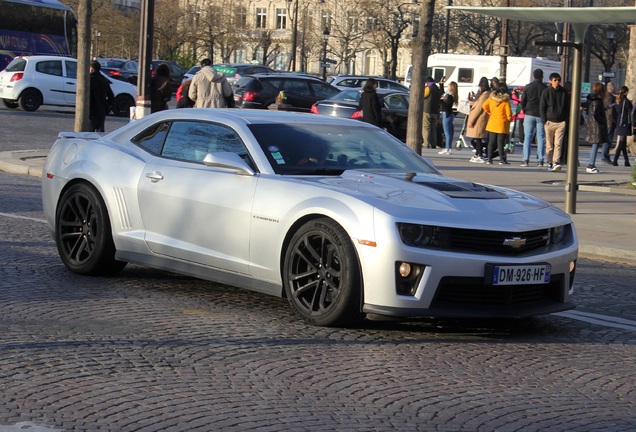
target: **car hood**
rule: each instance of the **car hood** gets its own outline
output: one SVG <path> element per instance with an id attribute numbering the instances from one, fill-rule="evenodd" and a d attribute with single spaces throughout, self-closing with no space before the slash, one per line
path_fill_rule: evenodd
<path id="1" fill-rule="evenodd" d="M 552 207 L 549 203 L 527 194 L 509 189 L 469 182 L 439 175 L 418 173 L 383 174 L 349 170 L 337 177 L 304 177 L 299 181 L 316 183 L 324 187 L 358 198 L 390 214 L 407 217 L 413 215 L 413 209 L 426 210 L 428 215 L 438 212 L 448 215 L 454 212 L 466 216 L 471 214 L 480 215 L 479 219 L 493 215 L 508 215 L 527 212 Z M 554 208 L 555 211 L 564 215 L 560 210 Z"/>

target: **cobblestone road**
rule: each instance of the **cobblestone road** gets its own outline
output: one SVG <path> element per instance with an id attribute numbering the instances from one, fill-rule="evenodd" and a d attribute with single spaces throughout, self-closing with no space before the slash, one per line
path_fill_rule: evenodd
<path id="1" fill-rule="evenodd" d="M 38 179 L 0 174 L 0 410 L 0 431 L 17 430 L 15 425 L 40 426 L 48 431 L 495 431 L 636 431 L 636 268 L 586 260 L 580 262 L 577 277 L 577 313 L 591 313 L 608 321 L 598 324 L 577 315 L 553 315 L 522 321 L 425 320 L 407 323 L 368 322 L 356 329 L 330 329 L 307 326 L 295 317 L 285 300 L 131 265 L 115 278 L 83 277 L 69 273 L 61 263 L 42 218 Z"/>

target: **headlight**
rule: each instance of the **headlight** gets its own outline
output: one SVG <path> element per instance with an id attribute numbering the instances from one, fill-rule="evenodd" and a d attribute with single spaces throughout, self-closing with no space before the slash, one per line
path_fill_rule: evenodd
<path id="1" fill-rule="evenodd" d="M 564 240 L 566 231 L 564 226 L 560 226 L 552 229 L 551 241 L 553 245 L 554 244 L 560 243 Z"/>
<path id="2" fill-rule="evenodd" d="M 434 227 L 422 225 L 405 223 L 399 223 L 398 227 L 401 238 L 404 243 L 409 246 L 421 247 L 429 245 L 433 238 L 435 230 Z"/>

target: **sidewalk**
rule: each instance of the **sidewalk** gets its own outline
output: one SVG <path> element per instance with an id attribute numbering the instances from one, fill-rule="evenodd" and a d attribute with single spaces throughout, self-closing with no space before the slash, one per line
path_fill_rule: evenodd
<path id="1" fill-rule="evenodd" d="M 598 174 L 587 174 L 585 171 L 588 155 L 582 147 L 579 159 L 581 166 L 577 171 L 579 189 L 576 195 L 576 213 L 572 215 L 580 241 L 580 256 L 591 257 L 632 264 L 636 264 L 636 189 L 629 189 L 619 185 L 632 182 L 631 168 L 621 166 L 615 167 L 598 162 L 597 166 L 602 172 Z M 469 149 L 453 151 L 452 155 L 438 155 L 438 149 L 423 149 L 423 155 L 433 161 L 443 174 L 448 176 L 476 182 L 508 187 L 532 194 L 553 204 L 564 210 L 566 197 L 565 186 L 567 167 L 556 173 L 549 172 L 533 163 L 527 168 L 520 167 L 521 159 L 520 149 L 507 156 L 511 165 L 491 165 L 468 163 L 472 153 Z M 25 151 L 0 152 L 0 170 L 10 173 L 31 175 L 37 177 L 42 177 L 42 167 L 49 150 L 29 150 Z M 633 156 L 630 161 L 634 164 Z"/>

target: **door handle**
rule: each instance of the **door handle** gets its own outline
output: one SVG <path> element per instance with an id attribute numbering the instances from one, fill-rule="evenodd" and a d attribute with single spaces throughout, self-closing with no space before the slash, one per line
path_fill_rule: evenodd
<path id="1" fill-rule="evenodd" d="M 145 176 L 150 179 L 154 183 L 164 179 L 163 175 L 158 171 L 155 171 L 151 173 L 147 173 Z"/>

